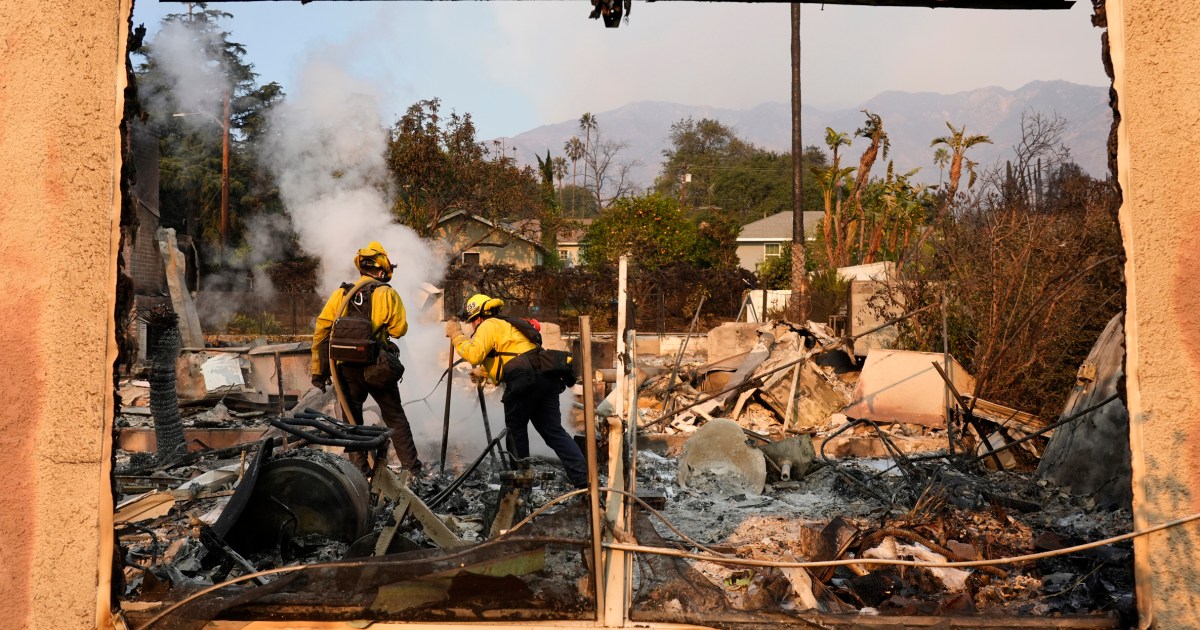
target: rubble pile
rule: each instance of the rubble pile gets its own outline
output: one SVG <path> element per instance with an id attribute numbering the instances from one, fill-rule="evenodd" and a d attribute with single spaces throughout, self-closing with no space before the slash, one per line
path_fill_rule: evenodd
<path id="1" fill-rule="evenodd" d="M 973 396 L 974 380 L 951 356 L 877 349 L 856 357 L 852 340 L 834 338 L 823 325 L 725 324 L 708 334 L 707 356 L 640 356 L 631 370 L 637 428 L 636 491 L 652 510 L 630 504 L 633 531 L 605 534 L 691 555 L 635 554 L 633 619 L 706 624 L 787 619 L 802 614 L 1104 616 L 1124 623 L 1134 615 L 1131 547 L 1127 542 L 1058 556 L 1056 551 L 1132 530 L 1129 505 L 1072 491 L 1038 468 L 1054 434 L 1092 411 L 1072 408 L 1054 423 Z M 587 497 L 559 500 L 572 489 L 558 463 L 538 457 L 517 461 L 501 448 L 418 479 L 388 467 L 379 445 L 382 428 L 344 425 L 332 418 L 333 397 L 313 390 L 290 401 L 230 395 L 191 397 L 180 408 L 189 453 L 161 463 L 151 452 L 154 439 L 116 451 L 115 479 L 123 609 L 151 615 L 207 586 L 235 579 L 226 597 L 198 600 L 186 613 L 196 619 L 314 614 L 333 619 L 451 620 L 498 608 L 503 619 L 589 618 L 597 572 L 588 553 L 591 535 Z M 140 383 L 124 383 L 119 442 L 154 425 Z M 598 427 L 619 426 L 615 369 L 596 372 Z M 984 562 L 966 567 L 916 567 L 865 561 Z M 607 449 L 619 444 L 599 443 L 600 487 L 609 485 Z M 1073 397 L 1103 407 L 1114 399 L 1089 390 Z M 302 432 L 289 424 L 296 416 L 311 421 Z M 799 562 L 834 562 L 836 566 L 793 566 Z M 1030 554 L 1044 555 L 1015 563 L 1005 559 Z"/>
<path id="2" fill-rule="evenodd" d="M 639 424 L 643 431 L 687 438 L 682 447 L 668 438 L 655 443 L 673 445 L 679 459 L 643 452 L 638 455 L 639 487 L 661 488 L 667 500 L 662 515 L 684 534 L 707 547 L 742 558 L 769 561 L 883 559 L 920 560 L 938 563 L 1001 559 L 1056 550 L 1132 531 L 1131 511 L 1079 495 L 1033 473 L 1053 431 L 1050 423 L 1001 405 L 972 399 L 973 380 L 953 359 L 931 354 L 873 350 L 859 366 L 821 326 L 811 323 L 802 329 L 788 324 L 759 326 L 753 347 L 728 359 L 711 362 L 682 370 L 681 384 L 672 388 L 662 374 L 647 379 L 639 388 Z M 961 568 L 927 568 L 851 563 L 829 568 L 746 567 L 720 561 L 685 560 L 724 596 L 715 604 L 708 592 L 703 612 L 807 610 L 905 615 L 990 614 L 1037 616 L 1101 613 L 1134 619 L 1131 544 L 1124 543 L 1024 562 Z M 659 591 L 665 585 L 648 580 L 639 591 L 642 617 L 696 622 L 705 615 L 678 615 L 696 602 L 665 601 Z M 770 454 L 753 461 L 746 451 L 766 452 L 796 435 L 812 443 L 808 460 L 786 480 Z M 654 522 L 658 534 L 668 541 L 679 539 L 664 523 Z M 766 481 L 754 489 L 759 472 L 766 472 Z"/>
<path id="3" fill-rule="evenodd" d="M 296 419 L 272 415 L 239 396 L 187 401 L 180 408 L 190 453 L 161 463 L 152 450 L 154 420 L 144 407 L 147 383 L 127 379 L 120 389 L 124 403 L 116 427 L 119 439 L 140 450 L 115 450 L 114 487 L 117 493 L 116 530 L 122 569 L 117 589 L 129 614 L 155 611 L 203 587 L 252 576 L 242 595 L 244 607 L 269 605 L 275 576 L 256 576 L 261 572 L 372 557 L 417 554 L 446 551 L 487 541 L 570 488 L 557 463 L 536 457 L 525 460 L 479 458 L 471 468 L 463 462 L 439 473 L 403 481 L 381 456 L 390 446 L 376 452 L 375 469 L 359 470 L 362 460 L 342 448 L 319 444 L 320 429 L 305 428 L 312 441 L 285 430 Z M 578 585 L 586 584 L 587 572 L 572 545 L 525 545 L 512 561 L 503 550 L 478 558 L 484 574 L 499 562 L 521 577 L 516 592 L 528 598 L 531 606 L 574 616 L 587 605 Z M 419 616 L 421 607 L 452 600 L 470 603 L 475 595 L 458 593 L 459 586 L 440 579 L 429 598 L 393 594 L 363 603 L 360 593 L 345 593 L 350 618 L 369 614 Z M 295 403 L 290 415 L 321 419 L 336 429 L 366 437 L 387 435 L 383 428 L 346 426 L 306 405 L 333 410 L 333 394 L 314 390 Z M 589 532 L 573 523 L 556 526 L 549 520 L 526 529 L 585 541 Z M 327 591 L 311 586 L 288 594 L 290 604 L 309 596 L 317 606 L 336 604 Z M 222 616 L 227 608 L 210 603 L 194 614 L 206 619 Z M 499 506 L 511 494 L 513 510 L 503 513 Z M 482 593 L 500 594 L 489 585 Z M 147 431 L 149 439 L 133 439 Z"/>

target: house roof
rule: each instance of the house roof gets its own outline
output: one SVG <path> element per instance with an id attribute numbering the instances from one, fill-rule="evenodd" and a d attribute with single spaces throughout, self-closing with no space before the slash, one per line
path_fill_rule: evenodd
<path id="1" fill-rule="evenodd" d="M 590 217 L 583 219 L 575 219 L 568 222 L 561 227 L 558 233 L 558 241 L 560 245 L 579 245 L 582 239 L 593 221 Z"/>
<path id="2" fill-rule="evenodd" d="M 446 224 L 454 219 L 461 217 L 481 223 L 489 227 L 493 227 L 504 233 L 527 242 L 532 245 L 540 251 L 544 251 L 542 244 L 527 235 L 525 231 L 529 225 L 516 226 L 504 223 L 497 223 L 478 215 L 461 210 L 456 210 L 441 217 L 436 225 L 441 226 Z"/>
<path id="3" fill-rule="evenodd" d="M 786 241 L 792 239 L 792 231 L 793 211 L 784 211 L 745 225 L 736 241 L 743 242 Z M 825 213 L 819 211 L 805 211 L 804 216 L 805 237 L 816 232 Z"/>

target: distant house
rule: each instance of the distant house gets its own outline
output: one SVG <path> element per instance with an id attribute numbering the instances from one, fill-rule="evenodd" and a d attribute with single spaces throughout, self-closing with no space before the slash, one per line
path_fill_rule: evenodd
<path id="1" fill-rule="evenodd" d="M 737 253 L 741 267 L 755 273 L 759 265 L 768 258 L 782 256 L 783 244 L 792 242 L 793 226 L 793 211 L 784 211 L 745 225 L 737 239 Z M 820 211 L 806 211 L 804 216 L 805 241 L 814 241 L 824 213 Z"/>
<path id="2" fill-rule="evenodd" d="M 581 264 L 581 242 L 593 219 L 579 219 L 560 229 L 558 233 L 558 254 L 565 267 L 573 267 Z"/>
<path id="3" fill-rule="evenodd" d="M 460 210 L 448 214 L 441 218 L 434 232 L 434 238 L 442 243 L 446 253 L 462 264 L 507 264 L 526 269 L 542 265 L 545 259 L 545 250 L 537 240 L 536 233 L 527 233 L 523 227 L 494 222 L 478 215 Z"/>

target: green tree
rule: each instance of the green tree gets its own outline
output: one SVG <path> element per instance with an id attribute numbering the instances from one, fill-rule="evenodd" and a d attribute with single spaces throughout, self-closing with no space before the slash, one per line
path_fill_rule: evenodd
<path id="1" fill-rule="evenodd" d="M 719 211 L 741 225 L 792 209 L 791 156 L 761 149 L 737 137 L 733 130 L 714 120 L 704 119 L 698 121 L 688 118 L 672 124 L 671 146 L 663 151 L 664 160 L 654 187 L 655 192 L 677 198 L 681 197 L 682 176 L 686 170 L 693 178 L 687 189 L 689 216 L 699 217 Z M 805 179 L 803 199 L 806 207 L 820 207 L 821 192 L 815 181 Z M 803 156 L 804 168 L 825 165 L 826 157 L 817 147 L 808 147 Z"/>
<path id="2" fill-rule="evenodd" d="M 715 120 L 704 118 L 698 121 L 690 117 L 672 124 L 669 135 L 671 146 L 663 151 L 662 171 L 655 183 L 655 190 L 660 193 L 681 198 L 685 184 L 691 207 L 702 207 L 715 205 L 716 179 L 722 170 L 749 156 L 754 147 L 738 138 L 730 128 Z M 684 184 L 685 175 L 691 175 L 691 181 Z"/>
<path id="3" fill-rule="evenodd" d="M 432 236 L 442 218 L 453 211 L 462 210 L 488 219 L 499 229 L 503 221 L 513 219 L 541 218 L 543 190 L 536 173 L 529 167 L 519 167 L 509 158 L 491 153 L 484 144 L 478 141 L 470 114 L 441 116 L 439 98 L 414 103 L 392 128 L 389 141 L 387 160 L 396 195 L 393 211 L 399 219 L 423 236 Z"/>
<path id="4" fill-rule="evenodd" d="M 591 219 L 597 217 L 600 211 L 595 198 L 589 190 L 579 186 L 567 184 L 563 189 L 564 205 L 564 214 L 573 219 Z"/>
<path id="5" fill-rule="evenodd" d="M 585 263 L 592 266 L 615 263 L 622 254 L 628 254 L 642 267 L 655 268 L 678 262 L 688 262 L 695 251 L 696 226 L 684 217 L 677 200 L 658 194 L 653 193 L 643 196 L 617 198 L 609 207 L 602 210 L 599 217 L 589 226 L 582 242 Z"/>
<path id="6" fill-rule="evenodd" d="M 546 251 L 545 266 L 555 269 L 562 267 L 562 262 L 558 256 L 557 234 L 563 224 L 562 211 L 554 192 L 555 161 L 548 149 L 544 160 L 541 156 L 536 156 L 538 161 L 538 170 L 541 176 L 541 213 L 538 226 L 542 245 Z"/>
<path id="7" fill-rule="evenodd" d="M 595 116 L 589 112 L 586 112 L 580 116 L 579 124 L 579 128 L 585 135 L 583 155 L 585 159 L 584 166 L 584 187 L 588 188 L 588 162 L 586 158 L 591 154 L 591 134 L 598 126 L 598 122 Z"/>
<path id="8" fill-rule="evenodd" d="M 949 179 L 941 204 L 934 221 L 930 222 L 922 231 L 913 248 L 913 253 L 919 255 L 925 243 L 937 226 L 944 224 L 952 205 L 955 201 L 964 165 L 969 175 L 967 187 L 972 187 L 976 181 L 975 162 L 965 158 L 965 151 L 978 144 L 991 143 L 990 137 L 983 135 L 966 135 L 965 126 L 956 130 L 948 120 L 946 124 L 952 134 L 932 139 L 930 147 L 944 145 L 950 152 L 950 168 Z"/>
<path id="9" fill-rule="evenodd" d="M 841 167 L 840 162 L 839 147 L 850 143 L 847 134 L 837 132 L 827 126 L 825 141 L 832 155 L 832 161 L 823 168 L 814 167 L 810 170 L 821 191 L 824 214 L 821 237 L 824 243 L 826 261 L 833 267 L 844 266 L 849 257 L 849 245 L 854 239 L 853 231 L 857 226 L 852 216 L 842 211 L 843 201 L 849 189 L 854 167 Z"/>
<path id="10" fill-rule="evenodd" d="M 858 259 L 871 262 L 864 253 L 863 239 L 868 229 L 873 230 L 872 241 L 882 233 L 882 222 L 876 222 L 874 226 L 870 225 L 870 216 L 863 210 L 862 198 L 865 186 L 868 181 L 873 165 L 880 154 L 886 159 L 890 146 L 890 140 L 884 131 L 881 117 L 862 109 L 867 118 L 863 126 L 855 131 L 855 136 L 867 138 L 870 143 L 861 156 L 857 173 L 852 190 L 858 227 Z"/>
<path id="11" fill-rule="evenodd" d="M 553 159 L 554 175 L 558 182 L 558 198 L 559 206 L 563 207 L 563 199 L 562 195 L 563 189 L 563 183 L 567 169 L 567 161 L 564 157 L 560 156 Z"/>
<path id="12" fill-rule="evenodd" d="M 696 235 L 690 260 L 699 268 L 736 269 L 740 263 L 737 253 L 737 237 L 742 227 L 725 213 L 716 212 L 700 218 L 696 228 Z"/>
<path id="13" fill-rule="evenodd" d="M 143 57 L 135 73 L 140 107 L 160 138 L 160 213 L 164 227 L 171 227 L 203 244 L 201 261 L 206 267 L 210 256 L 220 242 L 223 134 L 226 123 L 230 131 L 228 249 L 233 250 L 242 239 L 246 221 L 258 214 L 281 214 L 282 208 L 272 176 L 260 165 L 260 142 L 266 132 L 265 117 L 270 108 L 283 100 L 284 94 L 278 82 L 259 84 L 253 65 L 244 61 L 246 51 L 221 24 L 233 15 L 197 5 L 198 10 L 164 16 L 158 36 L 138 51 Z M 229 99 L 229 118 L 225 122 L 224 104 Z"/>

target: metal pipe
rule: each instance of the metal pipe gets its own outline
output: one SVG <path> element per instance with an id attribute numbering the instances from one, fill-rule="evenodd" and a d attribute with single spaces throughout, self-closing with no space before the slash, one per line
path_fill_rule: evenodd
<path id="1" fill-rule="evenodd" d="M 483 389 L 483 382 L 481 381 L 477 387 L 478 396 L 485 433 L 485 437 L 490 444 L 492 441 L 492 436 L 490 427 L 490 423 L 487 411 L 485 397 Z M 498 464 L 494 450 L 489 447 L 488 451 L 493 467 L 496 468 Z"/>
<path id="2" fill-rule="evenodd" d="M 286 410 L 284 396 L 284 391 L 283 378 L 280 353 L 276 350 L 274 353 L 274 364 L 276 372 L 276 381 L 279 398 L 279 410 L 280 416 L 286 416 Z"/>
<path id="3" fill-rule="evenodd" d="M 965 420 L 973 427 L 979 435 L 980 440 L 984 443 L 990 446 L 990 442 L 984 432 L 982 428 L 975 420 L 972 410 L 965 402 L 955 386 L 941 366 L 936 362 L 931 362 L 935 369 L 945 382 L 951 393 L 955 401 L 963 411 Z M 996 451 L 992 451 L 991 455 L 998 470 L 1004 470 L 1005 468 Z M 950 425 L 950 418 L 947 416 L 947 425 Z"/>
<path id="4" fill-rule="evenodd" d="M 945 286 L 943 285 L 941 293 L 942 341 L 943 343 L 943 362 L 946 372 L 949 373 L 950 369 L 950 358 L 948 346 L 948 315 Z M 952 458 L 955 454 L 955 443 L 953 425 L 951 421 L 950 388 L 947 386 L 944 390 L 944 398 L 943 402 L 947 420 L 947 433 L 949 454 Z"/>
<path id="5" fill-rule="evenodd" d="M 440 455 L 440 472 L 444 472 L 446 462 L 451 405 L 451 390 L 455 350 L 452 340 L 450 341 L 449 362 L 446 375 L 446 390 L 444 416 L 441 448 Z"/>
<path id="6" fill-rule="evenodd" d="M 507 435 L 507 426 L 487 445 L 485 449 L 468 468 L 444 489 L 433 498 L 425 502 L 428 508 L 432 508 L 436 507 L 452 494 L 465 480 L 468 476 L 474 472 L 489 453 L 493 453 L 495 449 L 499 448 L 499 444 Z"/>
<path id="7" fill-rule="evenodd" d="M 593 569 L 591 573 L 596 607 L 596 621 L 601 623 L 604 607 L 604 591 L 602 584 L 603 548 L 602 550 L 599 498 L 599 486 L 596 430 L 594 410 L 594 382 L 586 377 L 583 381 L 584 417 L 589 486 L 588 490 L 592 539 L 592 549 Z M 590 317 L 586 315 L 579 317 L 582 374 L 590 374 L 592 369 L 592 351 Z"/>
<path id="8" fill-rule="evenodd" d="M 702 295 L 692 319 L 687 334 L 681 343 L 670 375 L 668 384 L 665 394 L 666 396 L 667 410 L 671 407 L 673 399 L 669 396 L 674 387 L 675 382 L 682 359 L 699 318 L 706 296 Z"/>

